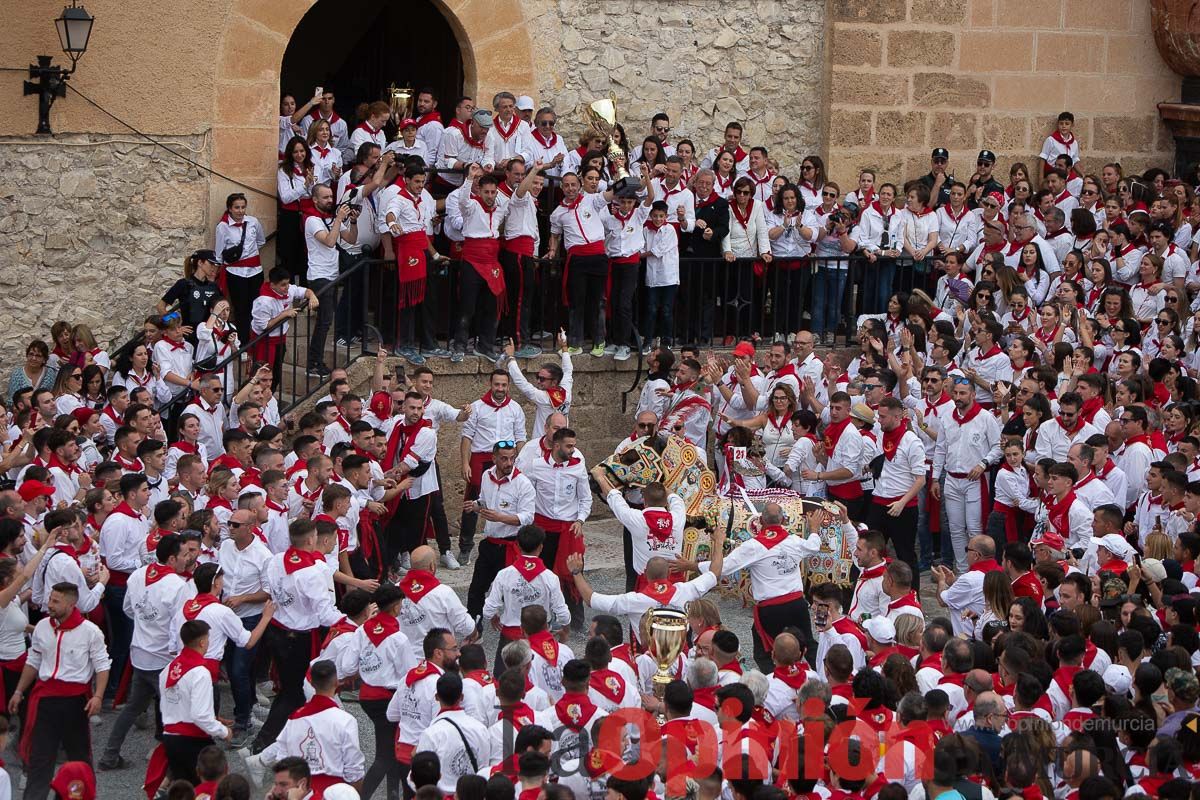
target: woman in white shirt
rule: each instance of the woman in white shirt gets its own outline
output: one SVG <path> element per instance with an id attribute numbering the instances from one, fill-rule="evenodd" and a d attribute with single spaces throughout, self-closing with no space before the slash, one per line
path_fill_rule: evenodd
<path id="1" fill-rule="evenodd" d="M 248 203 L 245 194 L 238 192 L 229 195 L 226 200 L 226 211 L 216 226 L 214 251 L 224 262 L 228 292 L 233 309 L 233 317 L 239 331 L 249 331 L 252 304 L 260 289 L 263 278 L 260 249 L 266 242 L 265 231 L 257 218 L 247 214 Z"/>
<path id="2" fill-rule="evenodd" d="M 769 284 L 776 300 L 775 332 L 785 335 L 799 331 L 812 270 L 802 260 L 811 253 L 815 231 L 803 225 L 804 204 L 797 187 L 788 182 L 778 192 L 775 207 L 764 214 L 773 260 L 772 278 Z"/>
<path id="3" fill-rule="evenodd" d="M 342 155 L 339 149 L 333 145 L 331 129 L 329 122 L 320 118 L 309 127 L 307 142 L 311 150 L 315 178 L 317 183 L 325 183 L 336 182 L 341 174 Z"/>
<path id="4" fill-rule="evenodd" d="M 198 325 L 196 332 L 197 342 L 195 350 L 194 361 L 198 364 L 215 355 L 217 365 L 224 360 L 239 347 L 238 331 L 230 322 L 231 307 L 229 302 L 218 295 L 214 300 L 209 317 Z M 227 394 L 235 384 L 234 363 L 230 362 L 219 373 Z M 198 375 L 209 374 L 198 369 Z"/>
<path id="5" fill-rule="evenodd" d="M 289 140 L 286 151 L 287 157 L 281 161 L 277 173 L 277 194 L 279 205 L 277 228 L 277 254 L 282 264 L 294 274 L 304 274 L 306 270 L 306 261 L 301 211 L 301 203 L 307 200 L 316 181 L 311 151 L 304 138 L 297 136 Z"/>
<path id="6" fill-rule="evenodd" d="M 781 383 L 774 386 L 767 400 L 767 407 L 765 411 L 751 418 L 742 420 L 727 419 L 731 427 L 740 427 L 755 431 L 756 438 L 763 444 L 765 460 L 782 471 L 785 467 L 796 439 L 791 422 L 792 414 L 797 410 L 797 402 L 791 386 Z"/>
<path id="7" fill-rule="evenodd" d="M 771 263 L 773 257 L 762 203 L 754 202 L 754 185 L 750 178 L 743 176 L 734 182 L 733 197 L 729 203 L 729 231 L 722 243 L 724 261 L 731 264 L 727 295 L 728 302 L 736 308 L 743 303 L 746 311 L 735 311 L 736 316 L 734 320 L 725 319 L 726 325 L 732 325 L 734 330 L 749 330 L 746 325 L 739 324 L 744 316 L 748 316 L 750 322 L 757 319 L 758 303 L 754 285 L 755 275 L 755 262 Z"/>
<path id="8" fill-rule="evenodd" d="M 297 109 L 297 102 L 294 96 L 288 94 L 282 95 L 278 120 L 279 134 L 278 154 L 280 161 L 284 159 L 288 142 L 294 137 L 303 134 L 299 123 L 320 100 L 321 96 L 320 91 L 301 108 Z"/>
<path id="9" fill-rule="evenodd" d="M 84 406 L 84 401 L 82 396 L 83 376 L 83 367 L 68 364 L 59 370 L 54 387 L 56 410 L 57 414 L 61 415 L 70 414 L 76 409 Z M 46 420 L 46 424 L 52 424 L 54 420 Z"/>
<path id="10" fill-rule="evenodd" d="M 827 344 L 831 344 L 843 310 L 843 299 L 849 264 L 848 252 L 855 247 L 849 236 L 850 216 L 839 204 L 840 187 L 834 182 L 825 182 L 820 192 L 819 204 L 805 211 L 805 225 L 814 230 L 814 254 L 819 259 L 815 273 L 817 277 L 812 299 L 811 321 L 813 334 Z M 802 197 L 806 191 L 800 186 Z"/>
<path id="11" fill-rule="evenodd" d="M 736 157 L 731 153 L 723 151 L 716 161 L 713 167 L 714 175 L 714 191 L 724 199 L 731 200 L 733 193 L 733 187 L 738 178 Z"/>
<path id="12" fill-rule="evenodd" d="M 157 395 L 157 367 L 151 363 L 151 352 L 149 346 L 145 344 L 138 344 L 130 350 L 119 356 L 115 365 L 111 382 L 113 386 L 122 386 L 131 392 L 136 388 L 143 387 L 147 388 L 153 397 Z"/>

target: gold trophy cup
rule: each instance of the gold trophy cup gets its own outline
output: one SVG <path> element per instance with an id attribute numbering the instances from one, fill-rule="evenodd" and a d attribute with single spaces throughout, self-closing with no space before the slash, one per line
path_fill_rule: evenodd
<path id="1" fill-rule="evenodd" d="M 653 654 L 658 666 L 652 680 L 655 697 L 662 698 L 666 687 L 674 679 L 669 672 L 682 650 L 685 643 L 688 628 L 687 617 L 684 612 L 666 608 L 658 608 L 650 612 L 650 631 L 654 649 Z"/>
<path id="2" fill-rule="evenodd" d="M 621 161 L 616 170 L 617 179 L 613 181 L 610 188 L 615 192 L 621 191 L 631 181 L 626 162 L 627 156 L 616 143 L 614 135 L 617 122 L 615 94 L 610 93 L 609 98 L 594 101 L 582 109 L 589 126 L 607 140 L 607 156 L 610 162 L 615 162 L 619 157 Z"/>
<path id="3" fill-rule="evenodd" d="M 408 86 L 399 89 L 393 82 L 388 89 L 392 116 L 397 124 L 404 119 L 412 117 L 414 99 L 412 91 Z"/>

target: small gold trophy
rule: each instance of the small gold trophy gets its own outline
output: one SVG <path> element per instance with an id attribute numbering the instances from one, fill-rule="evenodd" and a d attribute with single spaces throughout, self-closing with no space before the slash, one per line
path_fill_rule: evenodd
<path id="1" fill-rule="evenodd" d="M 618 192 L 631 182 L 626 163 L 627 156 L 616 143 L 614 136 L 617 120 L 615 95 L 611 93 L 609 98 L 594 101 L 583 108 L 585 119 L 593 129 L 607 140 L 607 158 L 618 165 L 616 171 L 617 178 L 610 187 L 614 192 Z"/>
<path id="2" fill-rule="evenodd" d="M 412 90 L 407 86 L 399 89 L 393 82 L 388 89 L 392 116 L 397 124 L 404 119 L 412 117 L 413 113 L 413 97 Z"/>
<path id="3" fill-rule="evenodd" d="M 655 697 L 663 698 L 666 686 L 674 680 L 669 672 L 684 647 L 688 627 L 687 618 L 684 612 L 666 608 L 658 608 L 650 612 L 650 629 L 654 650 L 653 654 L 658 666 L 652 680 Z"/>

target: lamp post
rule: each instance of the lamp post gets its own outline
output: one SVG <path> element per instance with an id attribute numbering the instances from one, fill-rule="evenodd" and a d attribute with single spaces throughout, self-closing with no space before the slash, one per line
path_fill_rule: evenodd
<path id="1" fill-rule="evenodd" d="M 76 68 L 77 62 L 86 50 L 94 19 L 76 0 L 72 0 L 72 5 L 65 8 L 60 16 L 55 21 L 62 49 L 71 61 L 70 69 L 52 64 L 52 56 L 37 55 L 37 64 L 29 67 L 29 80 L 24 82 L 24 95 L 38 94 L 39 98 L 39 120 L 36 134 L 49 136 L 52 132 L 50 122 L 50 111 L 56 98 L 65 96 L 67 81 Z"/>

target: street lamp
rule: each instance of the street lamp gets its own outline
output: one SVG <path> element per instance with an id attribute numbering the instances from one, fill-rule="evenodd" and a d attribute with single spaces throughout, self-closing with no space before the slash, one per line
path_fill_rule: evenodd
<path id="1" fill-rule="evenodd" d="M 71 60 L 70 70 L 52 64 L 52 56 L 38 55 L 38 63 L 29 67 L 29 80 L 24 82 L 24 95 L 38 94 L 39 98 L 39 121 L 36 133 L 40 135 L 52 134 L 50 123 L 50 110 L 56 98 L 65 96 L 67 81 L 76 68 L 77 62 L 86 50 L 94 19 L 76 0 L 72 0 L 72 6 L 64 8 L 60 17 L 55 20 L 62 50 Z"/>

